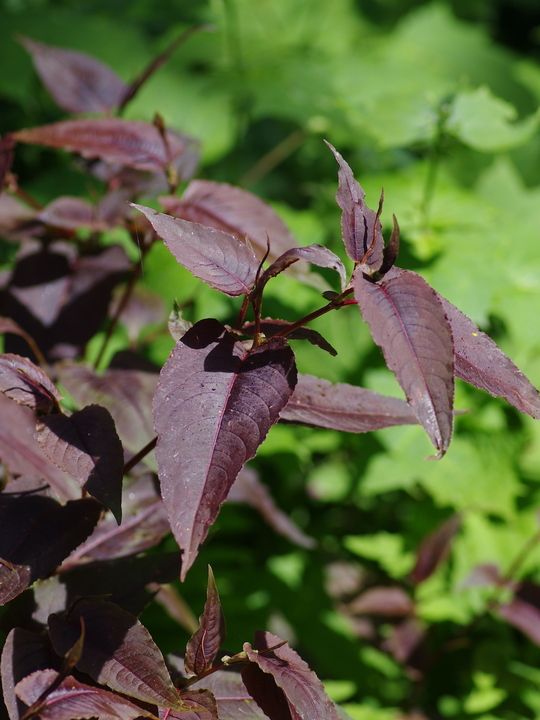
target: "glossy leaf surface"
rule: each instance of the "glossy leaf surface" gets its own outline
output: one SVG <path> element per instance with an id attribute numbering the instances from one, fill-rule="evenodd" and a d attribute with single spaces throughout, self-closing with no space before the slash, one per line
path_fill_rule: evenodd
<path id="1" fill-rule="evenodd" d="M 366 279 L 360 268 L 353 275 L 355 295 L 364 320 L 368 324 L 374 340 L 382 349 L 387 365 L 395 374 L 406 395 L 408 402 L 436 448 L 440 457 L 445 454 L 451 440 L 453 427 L 454 357 L 452 334 L 442 305 L 436 293 L 425 280 L 415 273 L 404 270 L 392 270 L 381 282 L 373 283 Z"/>
<path id="2" fill-rule="evenodd" d="M 177 343 L 161 374 L 154 400 L 154 419 L 158 440 L 156 451 L 163 497 L 176 540 L 184 551 L 182 572 L 184 576 L 195 559 L 198 547 L 205 537 L 243 464 L 253 456 L 290 396 L 296 382 L 296 371 L 292 352 L 281 338 L 272 339 L 254 351 L 246 352 L 217 320 L 202 320 L 192 327 Z"/>
<path id="3" fill-rule="evenodd" d="M 225 622 L 213 572 L 209 565 L 208 573 L 207 597 L 203 613 L 199 619 L 199 628 L 189 640 L 186 647 L 185 664 L 185 669 L 188 675 L 200 675 L 211 667 L 226 637 Z"/>

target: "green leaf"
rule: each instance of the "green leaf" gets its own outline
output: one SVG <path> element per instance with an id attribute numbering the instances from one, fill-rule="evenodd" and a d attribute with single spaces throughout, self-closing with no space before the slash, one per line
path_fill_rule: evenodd
<path id="1" fill-rule="evenodd" d="M 373 535 L 355 536 L 346 536 L 343 541 L 346 548 L 359 556 L 377 561 L 390 576 L 397 578 L 404 577 L 414 566 L 415 559 L 413 553 L 404 551 L 404 538 L 400 535 L 385 532 L 381 532 Z"/>

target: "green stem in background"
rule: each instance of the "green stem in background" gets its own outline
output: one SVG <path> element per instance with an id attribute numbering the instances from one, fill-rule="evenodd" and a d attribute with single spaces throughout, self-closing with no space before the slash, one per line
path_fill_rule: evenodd
<path id="1" fill-rule="evenodd" d="M 249 187 L 253 185 L 264 177 L 293 153 L 302 145 L 306 138 L 306 134 L 303 130 L 297 129 L 291 133 L 261 158 L 243 175 L 239 181 L 239 185 L 245 187 Z"/>
<path id="2" fill-rule="evenodd" d="M 227 53 L 233 81 L 232 101 L 237 123 L 237 135 L 240 145 L 242 145 L 250 120 L 251 97 L 248 89 L 246 66 L 243 57 L 241 34 L 238 14 L 234 0 L 223 0 Z"/>
<path id="3" fill-rule="evenodd" d="M 424 222 L 426 228 L 429 227 L 431 207 L 434 195 L 440 163 L 442 155 L 442 148 L 445 136 L 445 126 L 449 111 L 449 105 L 448 101 L 444 101 L 438 109 L 438 118 L 435 135 L 429 151 L 427 172 L 421 204 L 421 210 Z"/>

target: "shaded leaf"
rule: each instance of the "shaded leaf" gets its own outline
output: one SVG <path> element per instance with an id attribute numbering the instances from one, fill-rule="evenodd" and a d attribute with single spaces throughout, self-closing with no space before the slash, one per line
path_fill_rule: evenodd
<path id="1" fill-rule="evenodd" d="M 411 574 L 411 580 L 416 584 L 425 581 L 436 570 L 440 563 L 447 559 L 451 549 L 452 542 L 461 525 L 461 515 L 457 514 L 452 516 L 440 525 L 422 541 L 417 553 L 417 560 L 414 568 Z"/>
<path id="2" fill-rule="evenodd" d="M 75 231 L 80 227 L 87 227 L 94 231 L 100 231 L 106 229 L 108 224 L 99 218 L 97 214 L 97 208 L 81 198 L 65 196 L 62 196 L 55 199 L 36 215 L 36 218 L 45 224 L 57 228 L 61 228 Z"/>
<path id="3" fill-rule="evenodd" d="M 327 695 L 321 682 L 316 675 L 300 657 L 297 653 L 286 644 L 268 653 L 264 651 L 277 645 L 282 642 L 278 637 L 267 632 L 255 631 L 255 649 L 248 643 L 244 643 L 244 649 L 250 661 L 272 676 L 276 683 L 283 691 L 291 712 L 292 719 L 297 717 L 303 720 L 312 720 L 316 718 L 325 718 L 325 720 L 338 720 L 338 715 L 334 705 Z M 245 683 L 251 691 L 249 683 Z"/>
<path id="4" fill-rule="evenodd" d="M 414 617 L 410 617 L 393 627 L 389 636 L 383 643 L 383 649 L 388 652 L 400 663 L 405 663 L 422 641 L 426 634 L 426 629 L 420 620 Z"/>
<path id="5" fill-rule="evenodd" d="M 16 198 L 4 192 L 0 193 L 0 230 L 3 236 L 8 238 L 13 236 L 18 237 L 17 230 L 21 230 L 28 225 L 35 215 L 35 210 L 22 203 Z"/>
<path id="6" fill-rule="evenodd" d="M 408 424 L 416 424 L 417 420 L 409 405 L 399 398 L 387 397 L 373 391 L 343 383 L 334 384 L 327 380 L 308 375 L 299 374 L 298 381 L 293 394 L 280 415 L 281 420 L 355 433 L 367 432 L 395 425 Z"/>
<path id="7" fill-rule="evenodd" d="M 123 324 L 127 331 L 130 345 L 136 345 L 142 330 L 149 325 L 153 324 L 162 323 L 165 316 L 165 306 L 163 300 L 158 294 L 148 290 L 143 287 L 136 285 L 122 309 L 119 316 L 119 321 Z M 117 288 L 118 292 L 115 293 L 110 308 L 110 314 L 113 318 L 116 314 L 123 296 L 123 288 Z"/>
<path id="8" fill-rule="evenodd" d="M 57 568 L 60 564 L 90 533 L 97 522 L 101 511 L 101 506 L 92 499 L 74 500 L 62 506 L 51 498 L 35 495 L 29 495 L 20 497 L 0 496 L 0 524 L 2 531 L 0 538 L 0 604 L 5 604 L 28 587 L 36 580 L 44 577 Z"/>
<path id="9" fill-rule="evenodd" d="M 232 486 L 227 501 L 232 502 L 239 502 L 248 504 L 255 508 L 269 525 L 278 533 L 293 543 L 306 548 L 313 548 L 316 542 L 313 538 L 307 535 L 277 506 L 266 485 L 260 482 L 258 474 L 251 467 L 243 467 Z"/>
<path id="10" fill-rule="evenodd" d="M 0 140 L 0 193 L 1 193 L 5 185 L 13 163 L 15 142 L 13 136 L 9 134 L 5 134 Z"/>
<path id="11" fill-rule="evenodd" d="M 71 113 L 105 113 L 120 104 L 127 88 L 121 79 L 107 65 L 84 53 L 46 45 L 26 37 L 19 37 L 19 41 L 31 55 L 37 72 L 52 97 L 61 108 Z"/>
<path id="12" fill-rule="evenodd" d="M 149 220 L 157 234 L 164 240 L 165 244 L 180 264 L 212 287 L 231 296 L 236 296 L 249 293 L 255 281 L 259 263 L 250 246 L 228 233 L 157 212 L 149 208 L 134 204 L 135 208 L 141 211 Z"/>
<path id="13" fill-rule="evenodd" d="M 32 337 L 21 328 L 15 321 L 10 318 L 0 316 L 0 333 L 9 333 L 17 335 L 23 338 L 34 353 L 41 365 L 45 365 L 46 363 L 45 359 Z"/>
<path id="14" fill-rule="evenodd" d="M 199 628 L 189 640 L 186 647 L 185 664 L 185 669 L 188 675 L 200 675 L 211 668 L 218 652 L 225 640 L 226 636 L 225 621 L 213 572 L 209 565 L 208 573 L 207 597 L 203 613 L 199 619 Z"/>
<path id="15" fill-rule="evenodd" d="M 309 341 L 312 345 L 317 346 L 326 351 L 333 356 L 337 356 L 337 351 L 325 339 L 320 333 L 306 326 L 301 326 L 287 335 L 288 340 L 304 339 Z M 288 326 L 292 326 L 294 323 L 282 320 L 266 318 L 260 322 L 260 331 L 267 337 L 271 337 L 279 332 L 285 330 Z M 247 322 L 242 327 L 242 333 L 253 337 L 255 326 L 255 322 Z"/>
<path id="16" fill-rule="evenodd" d="M 167 713 L 164 708 L 160 708 L 160 717 L 164 720 L 221 720 L 221 715 L 218 715 L 218 706 L 215 698 L 210 690 L 205 687 L 200 689 L 190 689 L 181 693 L 180 699 L 185 709 L 178 711 L 171 711 Z M 192 709 L 191 713 L 188 708 Z"/>
<path id="17" fill-rule="evenodd" d="M 7 353 L 0 355 L 0 390 L 5 395 L 19 404 L 27 406 L 39 413 L 48 413 L 59 410 L 59 402 L 63 397 L 44 371 L 27 358 L 13 354 Z"/>
<path id="18" fill-rule="evenodd" d="M 209 689 L 215 697 L 218 705 L 220 720 L 265 720 L 267 716 L 250 695 L 239 673 L 224 670 L 220 670 L 194 684 L 192 688 L 204 687 Z"/>
<path id="19" fill-rule="evenodd" d="M 284 691 L 280 688 L 272 675 L 265 672 L 255 664 L 250 664 L 243 668 L 241 673 L 244 684 L 258 705 L 264 712 L 264 716 L 268 717 L 272 720 L 299 720 L 300 716 L 292 706 L 288 703 Z"/>
<path id="20" fill-rule="evenodd" d="M 454 339 L 455 359 L 455 376 L 485 391 L 494 397 L 503 397 L 520 412 L 531 415 L 533 418 L 540 419 L 540 394 L 528 379 L 498 347 L 490 337 L 479 330 L 477 326 L 458 309 L 447 300 L 439 296 L 451 327 Z"/>
<path id="21" fill-rule="evenodd" d="M 514 627 L 518 629 L 530 639 L 536 645 L 540 646 L 540 610 L 536 607 L 525 601 L 515 597 L 510 603 L 501 605 L 497 608 L 497 613 L 501 618 Z"/>
<path id="22" fill-rule="evenodd" d="M 363 262 L 376 271 L 380 268 L 383 258 L 384 241 L 382 235 L 382 227 L 376 212 L 367 207 L 364 201 L 365 193 L 355 178 L 350 167 L 337 150 L 325 140 L 327 145 L 333 153 L 340 167 L 338 174 L 339 184 L 336 198 L 336 202 L 342 210 L 342 217 L 341 222 L 343 239 L 348 256 L 356 262 Z"/>
<path id="23" fill-rule="evenodd" d="M 124 460 L 124 453 L 110 413 L 104 408 L 97 405 L 90 405 L 69 416 L 58 414 L 47 416 L 38 424 L 38 440 L 46 455 L 59 467 L 73 478 L 76 483 L 112 511 L 119 524 L 121 520 L 121 494 Z"/>
<path id="24" fill-rule="evenodd" d="M 378 283 L 368 281 L 359 267 L 353 275 L 355 295 L 364 320 L 368 324 L 375 343 L 381 347 L 388 367 L 393 371 L 406 394 L 407 400 L 438 452 L 437 457 L 442 457 L 448 448 L 453 430 L 454 356 L 452 334 L 443 307 L 436 293 L 423 278 L 411 271 L 395 269 Z"/>
<path id="25" fill-rule="evenodd" d="M 394 265 L 397 259 L 399 253 L 400 237 L 400 229 L 395 215 L 393 215 L 393 229 L 387 245 L 384 247 L 383 254 L 383 260 L 378 272 L 382 275 L 386 274 Z"/>
<path id="26" fill-rule="evenodd" d="M 198 322 L 177 343 L 161 374 L 154 400 L 154 419 L 158 440 L 156 451 L 163 497 L 176 540 L 184 551 L 182 572 L 184 576 L 196 557 L 198 547 L 205 537 L 243 464 L 253 456 L 290 396 L 296 382 L 296 372 L 293 353 L 281 338 L 271 339 L 255 350 L 247 352 L 217 320 L 208 319 Z"/>
<path id="27" fill-rule="evenodd" d="M 414 603 L 407 593 L 401 587 L 374 587 L 365 591 L 346 606 L 350 612 L 360 615 L 365 614 L 378 615 L 392 617 L 397 617 L 406 616 L 412 614 L 414 610 Z"/>
<path id="28" fill-rule="evenodd" d="M 73 645 L 80 632 L 80 617 L 84 619 L 86 635 L 84 649 L 76 668 L 91 676 L 95 681 L 125 695 L 147 702 L 173 708 L 179 707 L 178 696 L 172 684 L 161 653 L 148 632 L 134 616 L 110 602 L 102 600 L 92 600 L 80 599 L 65 617 L 53 614 L 49 619 L 50 637 L 56 652 L 62 656 Z"/>
<path id="29" fill-rule="evenodd" d="M 154 717 L 151 712 L 131 702 L 125 698 L 103 689 L 83 684 L 71 676 L 67 676 L 46 698 L 39 709 L 39 717 L 43 720 L 73 720 L 73 718 L 91 718 L 95 717 L 101 720 L 132 720 L 138 717 Z M 54 669 L 39 670 L 19 682 L 15 689 L 18 696 L 29 706 L 36 702 L 58 677 L 58 673 Z"/>
<path id="30" fill-rule="evenodd" d="M 156 172 L 165 170 L 170 163 L 178 160 L 191 149 L 193 141 L 167 129 L 166 133 L 167 149 L 157 128 L 153 125 L 137 121 L 130 121 L 117 118 L 67 120 L 44 126 L 20 130 L 13 134 L 17 141 L 64 149 L 81 155 L 85 158 L 99 158 L 109 163 L 114 163 L 140 170 Z"/>

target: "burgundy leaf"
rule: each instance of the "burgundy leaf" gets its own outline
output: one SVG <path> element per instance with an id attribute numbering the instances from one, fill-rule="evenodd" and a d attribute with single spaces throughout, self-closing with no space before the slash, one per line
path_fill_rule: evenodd
<path id="1" fill-rule="evenodd" d="M 243 464 L 252 458 L 292 393 L 297 379 L 293 353 L 281 338 L 271 339 L 255 350 L 247 352 L 217 320 L 207 319 L 197 323 L 177 343 L 161 374 L 154 400 L 154 419 L 158 440 L 156 451 L 163 497 L 176 540 L 184 551 L 182 574 L 183 578 L 195 559 L 199 546 L 204 539 Z"/>
<path id="2" fill-rule="evenodd" d="M 165 244 L 180 264 L 212 287 L 231 296 L 249 293 L 255 281 L 259 263 L 250 246 L 244 242 L 225 232 L 163 214 L 142 206 L 133 204 L 135 208 L 141 211 L 149 220 L 157 234 L 164 240 Z"/>
<path id="3" fill-rule="evenodd" d="M 39 413 L 45 414 L 54 411 L 59 411 L 59 402 L 63 397 L 44 371 L 27 358 L 7 353 L 0 355 L 0 391 L 19 404 L 27 406 Z"/>
<path id="4" fill-rule="evenodd" d="M 364 201 L 365 193 L 354 177 L 352 170 L 340 154 L 332 145 L 325 141 L 328 146 L 333 153 L 340 167 L 338 175 L 339 184 L 336 201 L 342 211 L 341 227 L 346 251 L 349 257 L 356 262 L 362 262 L 368 265 L 372 270 L 378 270 L 382 265 L 384 244 L 381 224 L 377 214 L 366 206 Z"/>
<path id="5" fill-rule="evenodd" d="M 0 538 L 0 604 L 5 604 L 32 584 L 35 580 L 43 578 L 57 568 L 60 564 L 90 533 L 97 522 L 101 511 L 101 506 L 92 499 L 74 500 L 62 506 L 53 499 L 37 495 L 0 497 L 0 524 L 2 531 Z"/>
<path id="6" fill-rule="evenodd" d="M 316 544 L 315 540 L 304 533 L 298 527 L 276 504 L 267 487 L 260 482 L 258 474 L 249 467 L 243 467 L 232 486 L 227 499 L 230 502 L 246 503 L 255 508 L 269 525 L 278 533 L 293 543 L 306 548 L 313 548 Z"/>
<path id="7" fill-rule="evenodd" d="M 169 163 L 179 160 L 191 149 L 192 141 L 171 131 L 166 131 L 167 149 L 157 128 L 153 125 L 137 121 L 129 121 L 117 118 L 101 118 L 99 119 L 82 119 L 68 120 L 48 125 L 18 131 L 13 135 L 17 141 L 57 148 L 80 154 L 85 158 L 99 158 L 109 163 L 114 163 L 128 167 L 155 172 L 165 170 Z"/>
<path id="8" fill-rule="evenodd" d="M 328 343 L 322 335 L 316 331 L 306 326 L 301 326 L 287 335 L 287 339 L 304 339 L 309 341 L 312 345 L 317 346 L 326 351 L 333 356 L 337 356 L 337 352 L 330 343 Z M 260 331 L 267 337 L 271 337 L 276 334 L 295 324 L 284 320 L 266 318 L 260 322 Z M 251 336 L 254 334 L 255 326 L 255 322 L 247 322 L 242 327 L 242 333 Z"/>
<path id="9" fill-rule="evenodd" d="M 217 701 L 220 720 L 266 720 L 267 716 L 254 701 L 243 682 L 240 674 L 224 670 L 220 670 L 205 678 L 192 686 L 192 688 L 202 687 L 207 688 L 212 692 Z"/>
<path id="10" fill-rule="evenodd" d="M 94 687 L 83 684 L 69 675 L 51 692 L 47 696 L 40 705 L 38 715 L 43 720 L 72 720 L 76 718 L 97 718 L 101 720 L 132 720 L 139 717 L 154 717 L 152 713 L 140 706 L 134 704 L 125 698 L 98 687 Z M 18 696 L 29 706 L 36 702 L 58 677 L 58 673 L 54 669 L 39 670 L 19 682 L 15 689 Z"/>
<path id="11" fill-rule="evenodd" d="M 0 393 L 0 458 L 4 466 L 10 474 L 18 476 L 26 476 L 39 479 L 38 486 L 48 483 L 58 497 L 64 500 L 80 497 L 80 491 L 68 475 L 62 472 L 57 466 L 53 464 L 43 452 L 35 438 L 36 416 L 29 408 L 18 405 L 4 395 Z"/>
<path id="12" fill-rule="evenodd" d="M 149 633 L 135 617 L 112 603 L 102 600 L 92 600 L 80 599 L 65 618 L 54 614 L 49 619 L 51 641 L 57 653 L 63 656 L 80 635 L 80 618 L 84 618 L 85 630 L 85 642 L 82 655 L 76 666 L 80 670 L 88 674 L 97 682 L 125 695 L 147 702 L 173 708 L 179 708 L 178 696 L 169 675 L 162 655 Z"/>
<path id="13" fill-rule="evenodd" d="M 119 321 L 123 324 L 127 331 L 129 341 L 132 346 L 136 345 L 142 330 L 149 325 L 153 324 L 162 323 L 165 316 L 165 306 L 161 297 L 157 294 L 138 285 L 136 285 L 128 300 L 123 307 L 119 316 Z M 110 307 L 110 314 L 113 318 L 117 312 L 123 297 L 123 288 L 117 288 L 122 291 L 116 294 Z"/>
<path id="14" fill-rule="evenodd" d="M 14 156 L 14 150 L 15 142 L 13 136 L 9 134 L 5 134 L 0 140 L 0 193 L 1 193 L 6 183 L 8 174 L 11 170 Z"/>
<path id="15" fill-rule="evenodd" d="M 189 640 L 186 647 L 185 664 L 185 669 L 188 675 L 200 675 L 211 668 L 218 652 L 226 638 L 225 622 L 212 568 L 208 566 L 208 575 L 207 598 L 203 613 L 199 619 L 199 628 Z"/>
<path id="16" fill-rule="evenodd" d="M 386 274 L 394 265 L 399 253 L 400 237 L 400 229 L 395 215 L 393 215 L 393 229 L 387 245 L 385 247 L 383 251 L 383 260 L 378 272 L 382 275 Z"/>
<path id="17" fill-rule="evenodd" d="M 439 296 L 451 327 L 455 345 L 455 376 L 485 391 L 495 397 L 502 397 L 522 413 L 528 414 L 536 419 L 540 419 L 540 394 L 528 379 L 498 347 L 490 337 L 479 330 L 477 326 L 458 309 L 447 300 Z"/>
<path id="18" fill-rule="evenodd" d="M 383 649 L 388 652 L 400 663 L 405 663 L 415 650 L 426 635 L 426 630 L 422 623 L 418 618 L 410 617 L 393 627 L 389 636 L 383 643 Z"/>
<path id="19" fill-rule="evenodd" d="M 18 682 L 35 671 L 53 667 L 55 662 L 52 656 L 50 644 L 47 638 L 42 635 L 17 627 L 11 630 L 5 642 L 2 652 L 1 666 L 2 686 L 5 703 L 9 713 L 10 720 L 20 720 L 25 711 L 22 702 L 15 696 L 15 687 Z"/>
<path id="20" fill-rule="evenodd" d="M 297 385 L 292 396 L 280 415 L 281 420 L 355 433 L 361 433 L 396 425 L 417 423 L 417 419 L 406 402 L 397 398 L 388 397 L 366 389 L 342 383 L 334 384 L 327 380 L 308 375 L 299 374 Z"/>
<path id="21" fill-rule="evenodd" d="M 117 431 L 122 441 L 131 452 L 137 452 L 155 436 L 152 418 L 151 403 L 159 375 L 136 370 L 110 369 L 100 376 L 88 366 L 66 361 L 55 366 L 60 380 L 81 407 L 87 404 L 99 404 L 106 408 L 113 417 Z"/>
<path id="22" fill-rule="evenodd" d="M 440 525 L 423 540 L 418 550 L 416 563 L 414 568 L 411 573 L 411 579 L 413 583 L 417 584 L 426 580 L 449 555 L 451 548 L 452 542 L 461 525 L 461 516 L 458 514 L 452 516 Z"/>
<path id="23" fill-rule="evenodd" d="M 402 270 L 393 270 L 378 283 L 368 281 L 359 267 L 353 276 L 355 295 L 364 320 L 368 324 L 375 343 L 381 347 L 388 367 L 394 372 L 406 395 L 412 409 L 438 451 L 437 458 L 442 457 L 448 448 L 453 431 L 454 357 L 452 334 L 442 305 L 437 294 L 424 279 L 412 271 Z"/>
<path id="24" fill-rule="evenodd" d="M 160 708 L 160 718 L 163 720 L 221 720 L 221 715 L 218 714 L 218 706 L 216 700 L 211 691 L 206 688 L 196 689 L 190 689 L 181 693 L 180 699 L 185 709 L 183 710 L 167 712 L 164 708 Z M 187 710 L 190 707 L 192 711 Z"/>
<path id="25" fill-rule="evenodd" d="M 270 720 L 300 720 L 300 716 L 292 706 L 288 702 L 284 691 L 280 688 L 272 675 L 265 672 L 257 665 L 251 663 L 243 668 L 241 672 L 243 682 L 250 694 L 257 704 L 264 712 L 264 716 L 270 718 Z"/>
<path id="26" fill-rule="evenodd" d="M 392 617 L 398 617 L 410 615 L 414 610 L 414 603 L 406 592 L 402 589 L 398 587 L 374 587 L 365 591 L 347 606 L 348 610 L 354 614 L 365 614 L 378 615 Z"/>
<path id="27" fill-rule="evenodd" d="M 277 258 L 263 274 L 260 279 L 254 292 L 258 295 L 262 294 L 262 290 L 268 281 L 282 272 L 295 262 L 302 260 L 318 266 L 332 269 L 339 273 L 341 290 L 343 291 L 347 283 L 345 267 L 337 255 L 327 248 L 318 244 L 314 244 L 309 246 L 301 248 L 293 248 L 288 250 Z"/>
<path id="28" fill-rule="evenodd" d="M 71 113 L 105 113 L 120 103 L 127 89 L 124 83 L 107 65 L 84 53 L 46 45 L 26 37 L 18 37 L 21 43 L 31 55 L 37 72 L 52 97 L 61 108 Z"/>
<path id="29" fill-rule="evenodd" d="M 98 218 L 96 207 L 78 197 L 61 196 L 52 201 L 42 210 L 35 217 L 45 224 L 57 228 L 61 228 L 74 231 L 81 227 L 87 227 L 94 231 L 99 231 L 107 229 L 107 224 Z"/>
<path id="30" fill-rule="evenodd" d="M 514 627 L 518 629 L 530 639 L 536 645 L 540 646 L 540 610 L 536 607 L 518 598 L 516 598 L 509 603 L 498 607 L 497 613 L 500 617 Z"/>
<path id="31" fill-rule="evenodd" d="M 246 236 L 252 244 L 260 261 L 265 255 L 267 250 L 267 238 L 270 244 L 270 252 L 268 258 L 271 262 L 288 250 L 297 246 L 297 242 L 283 221 L 269 205 L 248 191 L 223 183 L 206 180 L 195 180 L 189 184 L 181 199 L 174 197 L 161 197 L 160 202 L 167 212 L 178 217 L 223 231 L 236 237 L 244 243 Z"/>
<path id="32" fill-rule="evenodd" d="M 72 477 L 76 483 L 112 511 L 119 524 L 121 520 L 121 491 L 124 461 L 123 449 L 110 413 L 104 408 L 97 405 L 90 405 L 68 417 L 61 414 L 46 416 L 38 425 L 38 440 L 46 455 L 61 469 Z"/>
<path id="33" fill-rule="evenodd" d="M 292 719 L 297 717 L 303 720 L 313 720 L 317 718 L 328 720 L 340 720 L 335 707 L 328 697 L 321 682 L 316 675 L 300 657 L 297 653 L 286 644 L 268 653 L 264 651 L 281 643 L 280 638 L 267 632 L 257 631 L 255 635 L 256 639 L 254 650 L 249 643 L 244 643 L 244 649 L 250 661 L 272 676 L 276 683 L 283 691 L 291 712 Z"/>

